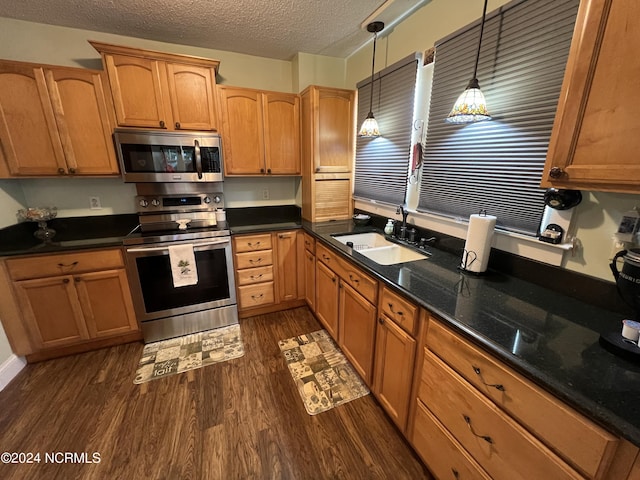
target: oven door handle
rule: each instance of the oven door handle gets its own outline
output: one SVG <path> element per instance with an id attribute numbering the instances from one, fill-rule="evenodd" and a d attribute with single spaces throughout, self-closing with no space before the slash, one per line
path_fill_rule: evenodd
<path id="1" fill-rule="evenodd" d="M 129 248 L 125 251 L 128 253 L 146 252 L 163 251 L 168 251 L 169 246 L 162 246 L 160 247 L 143 247 Z M 219 245 L 231 242 L 229 239 L 222 239 L 220 240 L 216 240 L 208 242 L 193 244 L 194 249 L 204 246 Z"/>

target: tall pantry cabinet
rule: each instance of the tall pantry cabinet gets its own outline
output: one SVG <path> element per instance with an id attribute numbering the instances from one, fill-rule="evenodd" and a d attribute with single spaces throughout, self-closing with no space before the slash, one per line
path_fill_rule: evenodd
<path id="1" fill-rule="evenodd" d="M 352 167 L 355 148 L 355 91 L 327 87 L 309 86 L 301 94 L 301 129 L 303 185 L 302 214 L 303 218 L 316 222 L 350 218 L 352 214 L 351 185 Z"/>

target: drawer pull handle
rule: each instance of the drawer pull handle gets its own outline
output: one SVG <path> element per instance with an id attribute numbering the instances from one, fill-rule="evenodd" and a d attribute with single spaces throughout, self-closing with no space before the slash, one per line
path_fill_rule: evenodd
<path id="1" fill-rule="evenodd" d="M 459 472 L 454 468 L 452 468 L 452 473 L 455 479 L 459 479 Z"/>
<path id="2" fill-rule="evenodd" d="M 249 247 L 254 248 L 258 248 L 262 242 L 258 241 L 254 243 L 250 242 L 247 243 Z"/>
<path id="3" fill-rule="evenodd" d="M 359 285 L 359 281 L 361 281 L 356 277 L 354 277 L 350 272 L 349 276 L 350 280 L 357 285 Z"/>
<path id="4" fill-rule="evenodd" d="M 389 308 L 392 314 L 393 313 L 395 315 L 403 316 L 403 312 L 401 311 L 394 311 L 393 305 L 392 303 L 388 303 Z"/>
<path id="5" fill-rule="evenodd" d="M 493 444 L 493 441 L 490 436 L 482 435 L 476 433 L 473 428 L 471 424 L 471 420 L 469 416 L 465 415 L 463 415 L 463 417 L 469 428 L 469 429 L 473 435 L 479 438 L 481 438 L 490 444 Z"/>
<path id="6" fill-rule="evenodd" d="M 329 260 L 330 262 L 330 257 L 327 256 L 323 254 L 322 257 L 324 260 L 328 262 Z"/>
<path id="7" fill-rule="evenodd" d="M 262 278 L 263 274 L 258 274 L 260 275 L 252 275 L 249 277 L 253 280 Z"/>
<path id="8" fill-rule="evenodd" d="M 310 246 L 310 242 L 309 241 L 305 241 L 305 246 Z"/>
<path id="9" fill-rule="evenodd" d="M 257 295 L 253 295 L 250 297 L 254 300 L 258 300 L 261 299 L 264 295 L 265 294 L 261 294 Z"/>
<path id="10" fill-rule="evenodd" d="M 57 263 L 58 267 L 62 269 L 63 268 L 73 268 L 78 265 L 78 261 L 76 261 L 69 264 Z"/>
<path id="11" fill-rule="evenodd" d="M 475 373 L 479 376 L 481 381 L 485 386 L 492 387 L 498 390 L 503 392 L 506 391 L 505 387 L 501 384 L 490 384 L 486 383 L 482 377 L 481 369 L 473 365 L 473 369 Z"/>
<path id="12" fill-rule="evenodd" d="M 262 262 L 262 258 L 260 256 L 260 258 L 253 260 L 255 259 L 249 259 L 249 262 L 252 264 L 256 263 L 260 263 Z"/>
<path id="13" fill-rule="evenodd" d="M 70 282 L 69 278 L 64 278 L 63 281 L 63 283 L 68 284 Z"/>

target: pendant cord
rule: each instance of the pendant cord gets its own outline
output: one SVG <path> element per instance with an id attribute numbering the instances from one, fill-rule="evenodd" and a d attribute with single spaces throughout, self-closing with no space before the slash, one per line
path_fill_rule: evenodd
<path id="1" fill-rule="evenodd" d="M 374 35 L 373 51 L 372 64 L 371 82 L 370 103 L 370 113 L 372 113 L 373 107 L 372 109 L 373 103 L 373 86 L 374 78 L 375 58 L 376 46 L 377 36 L 377 32 L 375 32 Z"/>
<path id="2" fill-rule="evenodd" d="M 473 79 L 477 79 L 477 71 L 479 60 L 482 41 L 485 22 L 486 12 L 488 0 L 485 0 L 484 5 L 481 24 L 480 37 L 478 42 L 478 46 L 475 63 L 473 75 Z M 375 51 L 375 42 L 374 44 L 374 53 Z"/>

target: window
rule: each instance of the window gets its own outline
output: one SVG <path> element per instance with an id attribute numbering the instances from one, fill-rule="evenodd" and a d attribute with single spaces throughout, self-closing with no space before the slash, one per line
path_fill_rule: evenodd
<path id="1" fill-rule="evenodd" d="M 377 138 L 357 138 L 354 183 L 354 197 L 378 201 L 397 205 L 403 203 L 405 199 L 411 144 L 411 137 L 417 69 L 417 57 L 412 55 L 379 72 L 374 78 L 374 95 L 373 108 L 369 105 L 371 90 L 371 78 L 358 84 L 358 128 L 362 123 L 371 108 L 378 122 L 382 136 Z"/>
<path id="2" fill-rule="evenodd" d="M 498 228 L 536 236 L 544 206 L 543 199 L 544 191 L 539 186 L 572 36 L 579 0 L 558 1 L 550 0 L 518 0 L 509 3 L 486 21 L 477 76 L 493 120 L 469 125 L 452 125 L 444 121 L 457 97 L 466 86 L 472 74 L 480 27 L 479 21 L 436 43 L 436 56 L 426 143 L 423 150 L 423 171 L 418 210 L 467 220 L 469 215 L 483 210 L 498 217 Z"/>

